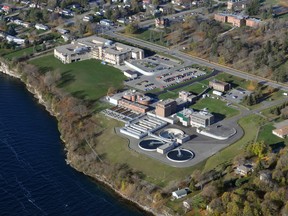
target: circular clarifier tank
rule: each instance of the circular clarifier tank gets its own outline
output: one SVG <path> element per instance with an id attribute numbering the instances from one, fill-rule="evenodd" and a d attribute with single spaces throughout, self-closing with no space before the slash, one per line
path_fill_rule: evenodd
<path id="1" fill-rule="evenodd" d="M 175 149 L 167 153 L 166 157 L 171 161 L 176 162 L 186 162 L 194 158 L 195 155 L 194 154 L 192 151 L 185 149 Z"/>
<path id="2" fill-rule="evenodd" d="M 160 132 L 160 137 L 167 139 L 172 140 L 179 136 L 183 136 L 184 134 L 184 132 L 182 130 L 174 128 L 167 128 L 169 129 L 164 129 L 164 130 Z"/>
<path id="3" fill-rule="evenodd" d="M 166 144 L 160 140 L 154 139 L 146 139 L 141 141 L 140 141 L 138 145 L 140 149 L 147 151 L 156 151 L 158 147 L 164 144 Z"/>

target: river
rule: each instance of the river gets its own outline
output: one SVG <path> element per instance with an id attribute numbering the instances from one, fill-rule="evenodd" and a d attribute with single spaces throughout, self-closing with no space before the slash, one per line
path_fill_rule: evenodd
<path id="1" fill-rule="evenodd" d="M 104 187 L 95 182 L 88 177 L 76 171 L 66 164 L 65 159 L 64 145 L 61 141 L 55 118 L 51 117 L 44 107 L 38 104 L 31 93 L 26 90 L 24 85 L 20 81 L 5 75 L 0 74 L 0 215 L 53 215 L 106 216 L 115 215 L 120 216 L 129 215 L 138 216 L 146 214 L 128 204 L 122 199 L 116 196 Z"/>

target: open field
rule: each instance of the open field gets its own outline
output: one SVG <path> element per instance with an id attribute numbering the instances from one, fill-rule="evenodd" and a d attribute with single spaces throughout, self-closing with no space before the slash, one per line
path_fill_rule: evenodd
<path id="1" fill-rule="evenodd" d="M 238 122 L 243 129 L 245 134 L 240 140 L 233 144 L 232 144 L 226 148 L 207 159 L 207 161 L 204 167 L 203 172 L 208 171 L 224 164 L 232 160 L 237 155 L 245 150 L 245 146 L 249 143 L 254 142 L 254 140 L 257 134 L 257 129 L 262 125 L 265 123 L 265 119 L 259 116 L 255 115 L 251 115 L 246 117 L 239 120 L 239 122 Z"/>
<path id="2" fill-rule="evenodd" d="M 183 87 L 176 90 L 171 91 L 167 91 L 166 93 L 160 95 L 159 98 L 160 99 L 176 98 L 178 97 L 178 93 L 181 91 L 186 91 L 190 92 L 194 94 L 198 94 L 205 90 L 207 86 L 204 85 L 200 83 L 194 83 L 194 84 Z"/>
<path id="3" fill-rule="evenodd" d="M 152 42 L 159 45 L 166 46 L 167 46 L 167 41 L 165 37 L 166 36 L 165 32 L 161 32 L 161 30 L 156 31 L 150 30 L 143 30 L 143 31 L 137 34 L 130 34 L 130 36 L 146 41 Z"/>
<path id="4" fill-rule="evenodd" d="M 146 180 L 154 183 L 161 186 L 165 186 L 169 181 L 175 181 L 183 179 L 185 176 L 189 176 L 195 169 L 199 169 L 203 166 L 204 162 L 192 167 L 188 168 L 177 168 L 171 167 L 160 162 L 156 160 L 134 151 L 128 148 L 128 140 L 119 136 L 115 134 L 114 127 L 120 127 L 124 124 L 112 119 L 110 119 L 100 114 L 97 116 L 97 120 L 105 130 L 104 133 L 99 136 L 97 142 L 96 150 L 99 155 L 105 154 L 104 160 L 108 160 L 109 162 L 114 164 L 119 163 L 126 163 L 130 167 L 136 170 L 143 172 L 145 175 Z"/>
<path id="5" fill-rule="evenodd" d="M 229 74 L 225 73 L 219 73 L 214 77 L 208 80 L 216 79 L 220 81 L 222 81 L 230 83 L 232 87 L 233 88 L 242 87 L 240 88 L 248 89 L 250 84 L 251 84 L 251 81 L 246 80 Z M 209 81 L 207 81 L 203 83 L 208 85 Z"/>
<path id="6" fill-rule="evenodd" d="M 31 61 L 31 63 L 39 67 L 42 72 L 53 71 L 55 70 L 60 72 L 62 76 L 59 86 L 76 97 L 88 100 L 95 100 L 107 94 L 107 90 L 111 87 L 118 89 L 123 87 L 123 82 L 125 79 L 125 77 L 121 71 L 111 66 L 101 64 L 101 62 L 97 60 L 87 60 L 73 63 L 69 64 L 64 64 L 57 59 L 52 55 L 48 55 Z"/>
<path id="7" fill-rule="evenodd" d="M 273 123 L 268 123 L 270 124 L 265 125 L 260 128 L 257 140 L 259 141 L 263 141 L 267 144 L 274 148 L 273 146 L 278 147 L 276 146 L 282 145 L 286 143 L 287 144 L 288 139 L 282 139 L 278 137 L 273 134 L 272 135 L 272 130 L 276 128 L 273 125 Z"/>
<path id="8" fill-rule="evenodd" d="M 33 47 L 29 47 L 27 48 L 18 50 L 7 53 L 9 54 L 4 55 L 4 59 L 5 58 L 9 60 L 13 60 L 11 59 L 16 58 L 22 57 L 26 55 L 29 55 L 34 53 L 34 49 Z"/>
<path id="9" fill-rule="evenodd" d="M 226 103 L 220 100 L 216 99 L 208 98 L 207 97 L 205 98 L 200 100 L 195 104 L 190 107 L 194 109 L 200 110 L 204 108 L 207 108 L 209 112 L 215 114 L 216 118 L 220 119 L 221 120 L 225 118 L 229 118 L 238 114 L 239 112 L 239 111 L 226 105 Z"/>

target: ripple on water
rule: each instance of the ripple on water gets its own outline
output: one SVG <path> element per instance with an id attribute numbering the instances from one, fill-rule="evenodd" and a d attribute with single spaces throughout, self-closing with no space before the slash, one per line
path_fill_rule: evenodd
<path id="1" fill-rule="evenodd" d="M 63 150 L 63 145 L 60 140 L 56 122 L 41 106 L 36 103 L 31 94 L 27 92 L 21 83 L 4 75 L 0 75 L 0 186 L 0 215 L 86 215 L 118 215 L 143 215 L 143 214 L 121 202 L 82 174 L 77 172 L 68 166 L 64 160 L 65 154 Z"/>

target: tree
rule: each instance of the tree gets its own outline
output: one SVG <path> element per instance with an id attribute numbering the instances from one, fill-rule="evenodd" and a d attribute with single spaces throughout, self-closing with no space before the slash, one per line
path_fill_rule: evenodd
<path id="1" fill-rule="evenodd" d="M 247 6 L 246 10 L 247 14 L 251 16 L 252 15 L 258 15 L 260 7 L 260 1 L 258 0 L 252 0 Z"/>
<path id="2" fill-rule="evenodd" d="M 139 4 L 138 0 L 132 0 L 131 3 L 131 9 L 134 13 L 138 13 L 140 10 Z"/>
<path id="3" fill-rule="evenodd" d="M 138 28 L 138 23 L 136 22 L 132 22 L 134 23 L 129 23 L 125 28 L 125 32 L 129 34 L 135 34 L 138 30 L 139 26 Z"/>
<path id="4" fill-rule="evenodd" d="M 8 34 L 13 36 L 17 35 L 17 33 L 15 29 L 11 24 L 8 28 L 7 32 Z"/>
<path id="5" fill-rule="evenodd" d="M 264 143 L 264 141 L 259 141 L 261 142 L 256 142 L 247 146 L 247 150 L 251 153 L 255 155 L 260 159 L 264 157 L 266 153 L 268 153 L 269 148 L 267 144 Z"/>

